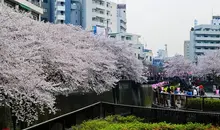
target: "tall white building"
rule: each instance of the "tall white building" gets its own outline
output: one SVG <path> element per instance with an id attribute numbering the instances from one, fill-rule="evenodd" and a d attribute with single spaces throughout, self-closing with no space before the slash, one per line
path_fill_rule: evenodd
<path id="1" fill-rule="evenodd" d="M 213 16 L 212 19 L 211 24 L 205 24 L 197 25 L 197 22 L 194 27 L 194 28 L 191 29 L 190 34 L 189 52 L 189 60 L 196 62 L 198 57 L 198 56 L 202 55 L 206 52 L 214 50 L 220 49 L 220 16 Z"/>
<path id="2" fill-rule="evenodd" d="M 56 24 L 62 23 L 60 24 L 65 23 L 66 19 L 65 15 L 66 11 L 66 5 L 65 7 L 66 1 L 64 0 L 55 0 L 54 3 L 55 1 L 54 5 L 55 3 L 54 7 L 55 5 L 54 9 L 54 13 L 53 11 L 54 15 L 54 23 L 58 23 Z"/>
<path id="3" fill-rule="evenodd" d="M 131 43 L 134 49 L 133 55 L 134 53 L 135 57 L 141 60 L 146 61 L 146 63 L 151 64 L 153 63 L 153 55 L 152 50 L 146 49 L 144 46 L 144 44 L 141 44 L 141 42 L 139 40 L 141 36 L 136 34 L 126 33 L 109 33 L 109 37 L 112 38 L 113 38 L 120 41 L 124 41 L 128 43 Z"/>
<path id="4" fill-rule="evenodd" d="M 108 27 L 108 32 L 117 32 L 117 4 L 108 0 L 82 0 L 82 26 L 87 30 L 93 30 L 94 25 L 95 26 L 99 28 L 102 28 L 107 29 Z"/>
<path id="5" fill-rule="evenodd" d="M 119 4 L 112 2 L 109 0 L 43 0 L 44 15 L 43 13 L 42 18 L 43 21 L 47 21 L 58 24 L 61 23 L 70 24 L 82 26 L 85 30 L 93 31 L 98 34 L 103 33 L 107 36 L 107 33 L 115 33 L 122 32 L 122 33 L 126 32 L 127 28 L 126 13 L 126 4 Z"/>
<path id="6" fill-rule="evenodd" d="M 41 1 L 39 0 L 0 0 L 2 4 L 4 4 L 10 7 L 24 11 L 31 12 L 31 13 L 33 17 L 33 19 L 38 20 L 42 19 L 41 18 L 42 13 L 43 15 L 43 8 L 41 8 Z"/>
<path id="7" fill-rule="evenodd" d="M 126 11 L 126 4 L 118 4 L 117 7 L 117 32 L 120 32 L 125 33 L 127 30 L 127 26 Z"/>

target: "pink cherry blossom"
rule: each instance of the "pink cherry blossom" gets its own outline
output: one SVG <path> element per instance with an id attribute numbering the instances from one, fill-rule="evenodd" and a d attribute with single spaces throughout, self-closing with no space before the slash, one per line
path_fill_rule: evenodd
<path id="1" fill-rule="evenodd" d="M 179 55 L 175 55 L 174 57 L 168 58 L 169 59 L 165 60 L 164 67 L 164 71 L 167 77 L 172 77 L 177 76 L 182 77 L 186 76 L 191 72 L 192 72 L 194 64 L 191 62 L 185 59 L 183 56 Z"/>
<path id="2" fill-rule="evenodd" d="M 101 93 L 109 90 L 121 79 L 133 80 L 137 82 L 143 82 L 147 79 L 143 75 L 143 63 L 134 57 L 132 45 L 127 43 L 98 36 L 95 36 L 89 32 L 83 30 L 79 27 L 70 25 L 56 24 L 46 23 L 35 21 L 29 18 L 29 15 L 19 13 L 7 7 L 0 6 L 0 79 L 0 105 L 7 106 L 11 108 L 14 115 L 21 121 L 31 122 L 38 119 L 38 112 L 44 113 L 45 108 L 54 113 L 56 112 L 55 104 L 57 94 L 62 94 L 68 95 L 73 92 L 85 92 L 94 91 L 97 93 Z"/>

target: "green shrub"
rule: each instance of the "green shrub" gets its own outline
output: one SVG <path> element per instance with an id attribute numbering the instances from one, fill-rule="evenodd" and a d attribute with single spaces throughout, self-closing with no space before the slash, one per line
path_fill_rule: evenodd
<path id="1" fill-rule="evenodd" d="M 205 98 L 204 101 L 204 106 L 203 110 L 206 111 L 220 111 L 220 100 L 215 98 Z M 201 109 L 202 105 L 202 98 L 188 98 L 188 101 L 186 105 L 186 108 L 193 109 Z"/>
<path id="2" fill-rule="evenodd" d="M 215 127 L 209 124 L 210 125 L 206 125 L 197 123 L 179 124 L 170 124 L 165 122 L 157 123 L 142 123 L 143 119 L 132 116 L 124 117 L 116 115 L 117 116 L 110 116 L 103 119 L 90 120 L 83 123 L 77 126 L 73 126 L 72 129 L 73 130 L 220 130 L 220 128 L 219 127 Z"/>

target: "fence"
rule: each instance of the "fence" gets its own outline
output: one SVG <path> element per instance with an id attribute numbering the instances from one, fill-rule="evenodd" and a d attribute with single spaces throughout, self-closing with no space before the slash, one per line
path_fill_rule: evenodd
<path id="1" fill-rule="evenodd" d="M 220 108 L 220 96 L 193 96 L 177 94 L 159 93 L 158 93 L 154 91 L 153 94 L 153 106 L 158 107 L 178 109 L 184 109 L 198 111 L 211 111 L 220 112 L 219 106 Z"/>
<path id="2" fill-rule="evenodd" d="M 220 113 L 212 113 L 188 111 L 172 109 L 171 109 L 149 108 L 137 106 L 127 105 L 118 104 L 103 102 L 100 102 L 93 104 L 78 110 L 58 117 L 44 122 L 30 127 L 23 130 L 41 130 L 39 129 L 46 130 L 65 130 L 65 128 L 69 128 L 74 125 L 79 124 L 86 120 L 105 117 L 109 115 L 115 115 L 115 114 L 127 116 L 125 115 L 134 115 L 138 117 L 144 118 L 146 122 L 160 122 L 164 121 L 172 123 L 182 123 L 193 122 L 206 123 L 219 124 L 220 122 Z"/>

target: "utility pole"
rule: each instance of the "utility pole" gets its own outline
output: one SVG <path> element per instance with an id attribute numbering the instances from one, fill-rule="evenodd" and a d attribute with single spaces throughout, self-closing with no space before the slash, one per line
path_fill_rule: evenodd
<path id="1" fill-rule="evenodd" d="M 109 29 L 108 24 L 109 26 L 109 19 L 105 20 L 107 21 L 107 25 L 106 32 L 106 37 L 108 37 Z"/>
<path id="2" fill-rule="evenodd" d="M 167 44 L 165 44 L 165 49 L 166 57 L 168 57 L 168 53 Z"/>

